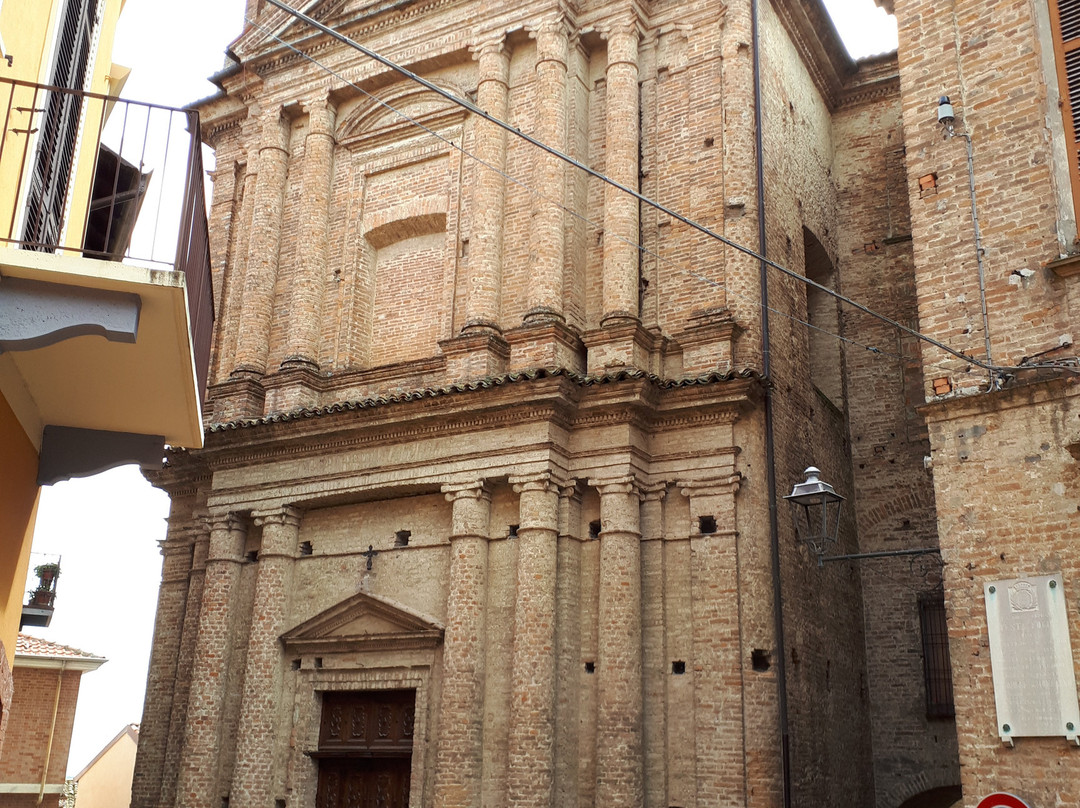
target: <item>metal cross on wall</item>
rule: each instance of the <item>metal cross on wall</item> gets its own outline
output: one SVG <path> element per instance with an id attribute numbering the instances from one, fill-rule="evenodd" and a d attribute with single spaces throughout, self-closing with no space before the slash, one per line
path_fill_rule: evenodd
<path id="1" fill-rule="evenodd" d="M 366 570 L 372 570 L 372 566 L 373 558 L 380 553 L 374 550 L 372 545 L 369 544 L 367 551 L 361 552 L 360 555 L 366 558 Z"/>

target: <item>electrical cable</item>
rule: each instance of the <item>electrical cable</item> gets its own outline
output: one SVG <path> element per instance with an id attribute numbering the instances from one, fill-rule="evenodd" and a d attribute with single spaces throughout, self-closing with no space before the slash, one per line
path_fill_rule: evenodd
<path id="1" fill-rule="evenodd" d="M 384 100 L 368 92 L 343 76 L 251 19 L 245 19 L 248 23 L 321 69 L 406 121 L 436 138 L 540 200 L 557 207 L 564 212 L 594 227 L 600 227 L 599 223 L 555 200 L 548 198 L 523 181 L 488 162 Z M 772 313 L 835 339 L 883 357 L 888 357 L 903 361 L 905 357 L 899 354 L 859 342 L 815 325 L 792 314 L 769 306 L 762 306 Z M 707 277 L 699 272 L 680 267 L 673 260 L 654 251 L 645 246 L 615 234 L 615 238 L 669 266 L 677 272 L 688 276 L 708 285 L 724 290 L 725 294 L 732 295 L 726 284 Z M 756 305 L 761 305 L 759 301 L 751 301 Z M 950 369 L 940 365 L 943 370 Z"/>
<path id="2" fill-rule="evenodd" d="M 426 79 L 279 0 L 267 0 L 270 4 L 442 97 L 608 185 L 630 195 L 642 203 L 663 213 L 701 233 L 766 265 L 789 277 L 821 291 L 901 332 L 927 343 L 970 365 L 992 373 L 1014 372 L 1039 367 L 1031 365 L 1016 367 L 989 364 L 877 312 L 862 304 L 801 274 L 763 256 L 756 251 L 744 246 L 620 183 L 572 157 L 540 141 L 481 109 L 467 99 L 460 98 Z M 248 22 L 283 45 L 391 110 L 390 105 L 364 91 L 355 84 L 250 19 Z M 465 150 L 400 112 L 393 110 L 407 120 L 468 154 Z M 471 154 L 469 156 L 514 182 L 527 188 L 520 182 Z M 1054 364 L 1046 367 L 1079 372 L 1070 367 Z M 561 205 L 562 209 L 580 216 Z M 646 249 L 648 254 L 661 257 Z"/>

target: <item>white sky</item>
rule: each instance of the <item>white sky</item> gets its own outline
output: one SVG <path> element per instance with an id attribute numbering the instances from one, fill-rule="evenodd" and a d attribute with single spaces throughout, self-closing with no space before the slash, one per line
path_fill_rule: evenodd
<path id="1" fill-rule="evenodd" d="M 161 566 L 158 542 L 165 537 L 168 497 L 150 486 L 133 465 L 86 479 L 66 482 L 43 488 L 31 567 L 62 555 L 62 572 L 57 587 L 56 610 L 50 628 L 27 631 L 110 659 L 101 669 L 83 676 L 68 768 L 69 776 L 79 772 L 126 724 L 140 722 Z M 112 61 L 134 68 L 123 92 L 124 97 L 178 107 L 212 94 L 217 89 L 205 79 L 224 65 L 224 49 L 242 30 L 244 0 L 188 0 L 182 3 L 163 3 L 158 0 L 126 0 Z M 874 6 L 873 0 L 825 0 L 840 32 L 857 58 L 896 48 L 896 21 Z"/>

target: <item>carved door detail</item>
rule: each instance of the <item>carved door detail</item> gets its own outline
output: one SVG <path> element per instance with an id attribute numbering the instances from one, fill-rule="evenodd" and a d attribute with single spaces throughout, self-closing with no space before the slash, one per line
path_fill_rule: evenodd
<path id="1" fill-rule="evenodd" d="M 319 775 L 317 808 L 408 808 L 415 707 L 415 690 L 340 692 L 324 694 L 319 746 Z"/>

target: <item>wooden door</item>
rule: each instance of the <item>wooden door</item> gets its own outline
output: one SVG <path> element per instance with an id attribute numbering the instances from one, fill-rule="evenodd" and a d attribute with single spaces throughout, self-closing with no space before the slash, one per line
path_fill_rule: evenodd
<path id="1" fill-rule="evenodd" d="M 342 759 L 322 759 L 319 763 L 319 779 L 317 801 L 318 808 L 408 808 L 411 770 L 411 760 L 406 758 L 346 758 Z"/>
<path id="2" fill-rule="evenodd" d="M 415 690 L 395 690 L 391 691 L 324 692 L 319 745 L 319 773 L 317 808 L 408 808 L 415 709 Z"/>

